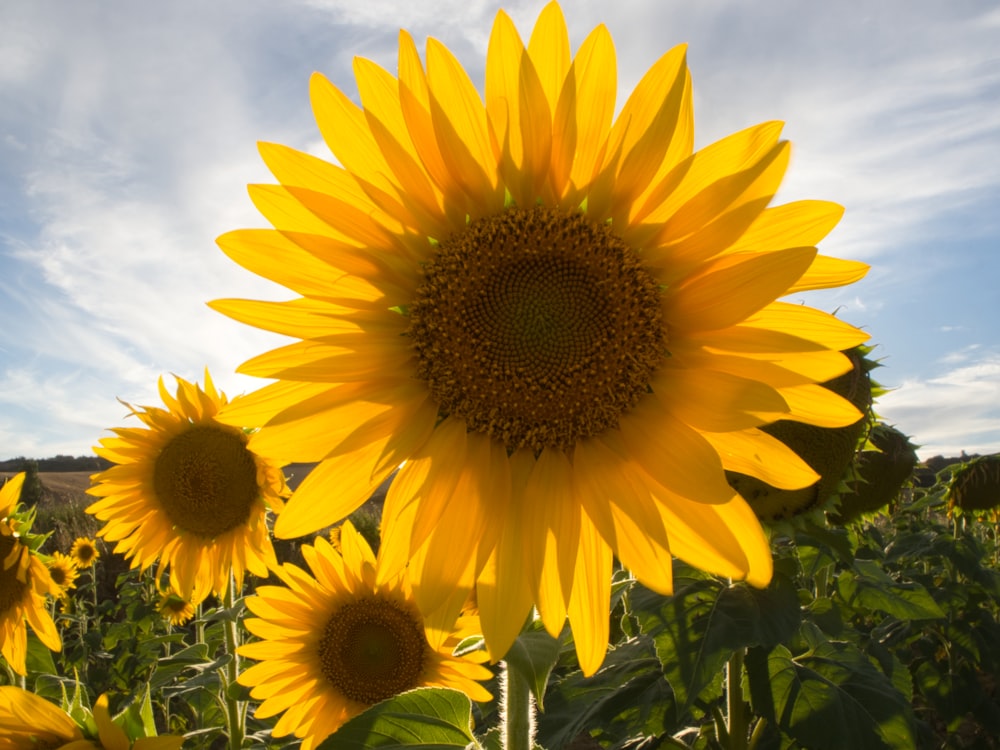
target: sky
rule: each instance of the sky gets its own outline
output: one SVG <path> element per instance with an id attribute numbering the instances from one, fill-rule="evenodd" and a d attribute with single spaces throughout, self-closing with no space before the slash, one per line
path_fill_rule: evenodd
<path id="1" fill-rule="evenodd" d="M 323 153 L 308 101 L 308 76 L 319 70 L 356 101 L 351 59 L 364 56 L 394 72 L 399 27 L 408 28 L 420 45 L 431 35 L 453 50 L 481 91 L 487 38 L 498 7 L 507 10 L 526 39 L 543 3 L 537 0 L 500 3 L 477 0 L 283 0 L 177 0 L 171 2 L 6 0 L 0 5 L 0 458 L 87 455 L 109 428 L 134 424 L 119 401 L 158 406 L 157 378 L 201 380 L 205 367 L 231 397 L 266 383 L 234 372 L 239 363 L 286 341 L 231 320 L 205 306 L 217 298 L 288 299 L 293 294 L 238 267 L 218 250 L 214 238 L 231 229 L 266 226 L 247 198 L 246 183 L 273 182 L 257 155 L 258 140 Z M 824 4 L 791 0 L 564 0 L 573 50 L 595 25 L 606 24 L 618 52 L 619 104 L 649 66 L 675 44 L 686 43 L 693 81 L 697 148 L 760 121 L 782 119 L 794 154 L 776 203 L 811 197 L 838 202 L 847 208 L 841 223 L 819 247 L 824 254 L 867 261 L 873 268 L 860 283 L 793 299 L 836 314 L 869 332 L 881 365 L 875 376 L 889 391 L 876 406 L 879 415 L 918 443 L 921 457 L 1000 452 L 1000 7 L 995 0 L 841 0 Z"/>

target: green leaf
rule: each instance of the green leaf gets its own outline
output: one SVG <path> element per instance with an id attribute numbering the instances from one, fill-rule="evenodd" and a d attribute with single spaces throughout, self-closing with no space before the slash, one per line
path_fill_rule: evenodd
<path id="1" fill-rule="evenodd" d="M 807 609 L 813 621 L 826 633 L 835 638 L 840 637 L 844 630 L 844 625 L 839 606 L 836 601 L 828 597 L 818 597 L 811 602 Z"/>
<path id="2" fill-rule="evenodd" d="M 28 673 L 35 674 L 59 674 L 55 666 L 51 652 L 48 647 L 43 644 L 34 633 L 29 630 L 27 636 L 27 649 L 25 665 Z"/>
<path id="3" fill-rule="evenodd" d="M 602 732 L 606 737 L 617 738 L 650 735 L 658 736 L 674 729 L 676 722 L 673 695 L 663 676 L 651 639 L 643 636 L 628 640 L 609 650 L 602 667 L 591 677 L 585 678 L 580 671 L 574 671 L 549 686 L 547 711 L 537 717 L 537 736 L 540 743 L 549 748 L 567 748 L 581 732 Z"/>
<path id="4" fill-rule="evenodd" d="M 887 748 L 910 750 L 916 746 L 912 709 L 909 701 L 865 655 L 849 644 L 824 641 L 815 630 L 812 634 L 813 648 L 796 657 L 785 646 L 777 646 L 767 659 L 769 692 L 761 696 L 761 681 L 750 681 L 755 690 L 754 708 L 770 721 L 776 722 L 783 732 L 813 750 L 883 750 Z"/>
<path id="5" fill-rule="evenodd" d="M 472 734 L 471 700 L 461 692 L 444 688 L 417 688 L 377 704 L 347 722 L 320 744 L 316 750 L 364 750 L 368 748 L 385 748 L 389 750 L 400 748 L 439 750 L 477 748 L 478 744 Z"/>
<path id="6" fill-rule="evenodd" d="M 506 654 L 504 658 L 509 667 L 517 671 L 530 687 L 540 711 L 544 711 L 544 696 L 549 676 L 559 657 L 561 646 L 560 640 L 552 637 L 537 623 L 533 623 L 531 627 L 520 634 Z"/>
<path id="7" fill-rule="evenodd" d="M 916 583 L 904 583 L 896 581 L 884 571 L 875 560 L 856 560 L 855 565 L 856 572 L 844 571 L 837 577 L 837 591 L 848 605 L 860 610 L 876 610 L 901 620 L 920 620 L 944 618 L 945 614 L 924 587 Z"/>
<path id="8" fill-rule="evenodd" d="M 666 678 L 676 698 L 679 711 L 682 716 L 705 689 L 715 681 L 734 651 L 750 646 L 773 646 L 788 638 L 797 630 L 801 615 L 796 587 L 786 576 L 776 573 L 771 586 L 762 590 L 740 583 L 728 586 L 716 579 L 685 574 L 683 566 L 677 565 L 679 575 L 675 575 L 675 595 L 665 598 L 637 585 L 631 595 L 632 607 L 643 633 L 652 637 Z"/>
<path id="9" fill-rule="evenodd" d="M 119 714 L 120 724 L 130 738 L 136 738 L 156 736 L 156 727 L 150 697 L 149 688 L 147 683 L 141 700 L 132 702 Z"/>

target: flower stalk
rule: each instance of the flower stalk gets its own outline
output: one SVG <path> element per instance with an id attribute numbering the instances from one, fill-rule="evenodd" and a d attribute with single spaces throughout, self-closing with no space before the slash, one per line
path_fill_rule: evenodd
<path id="1" fill-rule="evenodd" d="M 239 626 L 235 613 L 236 594 L 235 589 L 235 582 L 231 579 L 225 593 L 223 605 L 227 612 L 224 622 L 224 633 L 226 652 L 230 656 L 222 682 L 223 692 L 222 699 L 226 708 L 227 729 L 229 738 L 229 749 L 234 750 L 242 749 L 245 732 L 246 703 L 237 699 L 234 694 L 239 674 L 239 657 L 237 651 L 239 644 Z"/>
<path id="2" fill-rule="evenodd" d="M 727 684 L 727 709 L 729 744 L 730 750 L 748 750 L 748 718 L 742 685 L 745 651 L 741 648 L 734 651 L 727 664 L 726 680 Z"/>
<path id="3" fill-rule="evenodd" d="M 535 720 L 535 708 L 528 682 L 516 669 L 512 669 L 508 663 L 504 661 L 500 680 L 501 690 L 501 722 L 503 746 L 504 750 L 531 750 L 534 742 Z"/>

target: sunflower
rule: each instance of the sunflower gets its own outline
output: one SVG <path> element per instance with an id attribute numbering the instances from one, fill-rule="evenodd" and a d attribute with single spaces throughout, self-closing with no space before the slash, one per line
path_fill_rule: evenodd
<path id="1" fill-rule="evenodd" d="M 196 612 L 194 605 L 189 601 L 172 591 L 161 592 L 161 597 L 158 607 L 158 611 L 169 620 L 170 624 L 176 626 L 184 625 L 194 617 Z"/>
<path id="2" fill-rule="evenodd" d="M 52 553 L 46 565 L 52 580 L 59 589 L 58 598 L 66 597 L 70 590 L 74 588 L 79 574 L 76 563 L 73 558 L 57 551 Z"/>
<path id="3" fill-rule="evenodd" d="M 857 422 L 857 408 L 817 385 L 850 369 L 841 351 L 867 340 L 867 334 L 824 312 L 779 297 L 856 282 L 868 266 L 818 255 L 815 246 L 840 219 L 842 207 L 816 200 L 769 207 L 789 161 L 778 121 L 751 127 L 694 153 L 691 85 L 683 46 L 669 51 L 651 67 L 615 117 L 616 72 L 614 46 L 606 27 L 595 28 L 572 57 L 562 11 L 554 2 L 543 9 L 526 46 L 506 13 L 497 14 L 486 56 L 485 104 L 458 61 L 435 39 L 428 40 L 425 65 L 408 33 L 400 33 L 398 78 L 368 60 L 354 60 L 361 106 L 318 73 L 310 81 L 317 124 L 337 164 L 280 145 L 262 144 L 260 153 L 280 184 L 251 187 L 251 197 L 275 230 L 240 230 L 219 237 L 220 246 L 235 262 L 302 295 L 289 301 L 217 300 L 211 306 L 240 322 L 302 339 L 244 362 L 239 371 L 274 380 L 219 417 L 229 423 L 261 425 L 250 447 L 318 465 L 305 479 L 274 526 L 277 537 L 296 537 L 321 528 L 352 512 L 400 465 L 385 502 L 382 552 L 387 576 L 409 561 L 419 606 L 446 622 L 475 584 L 487 643 L 494 658 L 504 655 L 534 603 L 549 633 L 557 634 L 568 616 L 585 673 L 597 669 L 606 650 L 612 554 L 657 592 L 671 592 L 671 555 L 720 575 L 764 586 L 773 574 L 769 543 L 747 503 L 727 485 L 726 470 L 755 476 L 781 487 L 805 487 L 818 479 L 812 468 L 759 427 L 782 418 L 831 428 Z"/>
<path id="4" fill-rule="evenodd" d="M 477 681 L 492 678 L 492 672 L 480 664 L 487 656 L 480 650 L 459 658 L 452 652 L 464 638 L 478 634 L 478 617 L 462 616 L 435 639 L 441 644 L 433 648 L 405 574 L 384 577 L 368 543 L 348 520 L 340 529 L 341 552 L 321 537 L 301 549 L 312 575 L 288 562 L 276 571 L 286 586 L 261 586 L 245 603 L 256 617 L 245 620 L 246 629 L 263 639 L 240 647 L 239 654 L 261 661 L 240 674 L 239 683 L 252 688 L 251 697 L 263 701 L 256 711 L 258 719 L 284 713 L 272 730 L 275 738 L 293 734 L 303 740 L 303 750 L 310 750 L 350 718 L 374 704 L 414 687 L 435 685 L 459 689 L 476 701 L 489 701 L 491 696 Z"/>
<path id="5" fill-rule="evenodd" d="M 19 520 L 15 515 L 25 475 L 22 471 L 5 483 L 0 491 L 0 653 L 15 672 L 21 675 L 26 675 L 27 637 L 26 621 L 44 645 L 55 652 L 61 650 L 61 639 L 46 606 L 45 595 L 59 596 L 60 589 L 53 581 L 44 563 L 22 540 L 18 532 Z"/>
<path id="6" fill-rule="evenodd" d="M 101 498 L 86 509 L 104 523 L 98 535 L 117 543 L 115 550 L 130 558 L 132 566 L 145 570 L 158 559 L 170 570 L 170 588 L 196 604 L 211 593 L 224 594 L 232 571 L 239 591 L 246 570 L 266 577 L 268 564 L 276 561 L 265 520 L 267 509 L 280 510 L 286 487 L 281 468 L 247 447 L 248 435 L 241 429 L 220 423 L 214 416 L 227 401 L 224 393 L 218 392 L 206 370 L 204 388 L 178 377 L 176 398 L 168 392 L 161 377 L 158 389 L 166 407 L 128 407 L 148 428 L 122 428 L 113 430 L 117 437 L 103 439 L 94 452 L 118 465 L 94 475 L 89 493 Z"/>
<path id="7" fill-rule="evenodd" d="M 78 569 L 82 569 L 90 567 L 95 564 L 100 557 L 100 553 L 96 545 L 96 540 L 84 537 L 78 537 L 74 542 L 70 550 L 70 556 Z"/>
<path id="8" fill-rule="evenodd" d="M 0 750 L 38 750 L 42 748 L 58 748 L 65 750 L 178 750 L 183 742 L 183 737 L 165 735 L 141 738 L 132 743 L 122 728 L 112 721 L 108 708 L 108 699 L 105 694 L 98 698 L 93 711 L 93 717 L 98 731 L 97 737 L 87 739 L 79 726 L 70 715 L 45 699 L 18 687 L 0 686 Z"/>

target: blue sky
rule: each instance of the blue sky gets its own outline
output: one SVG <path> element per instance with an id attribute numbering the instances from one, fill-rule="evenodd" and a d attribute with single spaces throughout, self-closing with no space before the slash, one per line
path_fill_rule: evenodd
<path id="1" fill-rule="evenodd" d="M 199 381 L 206 365 L 230 396 L 264 384 L 233 372 L 238 363 L 282 341 L 213 313 L 204 303 L 220 297 L 287 298 L 289 293 L 232 265 L 214 245 L 215 237 L 230 229 L 264 225 L 246 197 L 245 183 L 271 180 L 257 157 L 256 140 L 276 141 L 321 154 L 308 102 L 308 75 L 320 70 L 352 96 L 351 59 L 363 55 L 394 71 L 398 28 L 407 27 L 418 41 L 434 35 L 453 49 L 477 83 L 482 81 L 486 39 L 499 3 L 465 0 L 418 3 L 383 0 L 226 0 L 159 3 L 14 0 L 0 4 L 0 458 L 86 454 L 108 428 L 129 424 L 117 400 L 157 405 L 156 379 L 171 373 Z M 859 285 L 800 298 L 869 330 L 884 365 L 877 378 L 893 390 L 881 400 L 878 412 L 922 445 L 921 455 L 1000 452 L 1000 8 L 994 0 L 844 0 L 834 3 L 727 0 L 567 0 L 563 4 L 574 46 L 599 22 L 609 26 L 618 48 L 620 92 L 627 92 L 660 54 L 679 42 L 690 43 L 698 147 L 761 120 L 784 119 L 794 159 L 777 202 L 815 197 L 845 204 L 845 219 L 821 247 L 824 253 L 869 261 L 873 270 Z M 502 4 L 526 37 L 543 3 L 519 1 Z"/>

